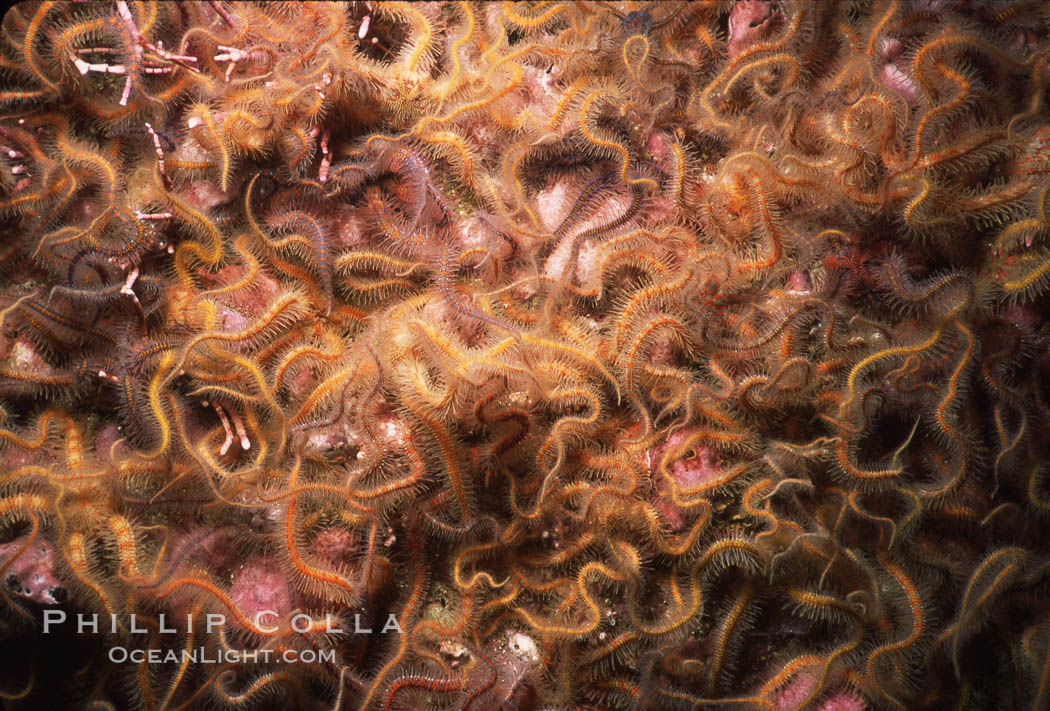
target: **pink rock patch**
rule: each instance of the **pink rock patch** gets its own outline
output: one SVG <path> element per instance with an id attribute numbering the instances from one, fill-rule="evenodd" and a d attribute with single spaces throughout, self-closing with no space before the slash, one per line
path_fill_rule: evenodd
<path id="1" fill-rule="evenodd" d="M 671 138 L 668 134 L 661 132 L 653 132 L 646 137 L 646 146 L 653 158 L 659 161 L 666 159 L 670 155 L 671 147 L 673 142 Z"/>
<path id="2" fill-rule="evenodd" d="M 560 279 L 574 275 L 582 283 L 586 283 L 595 273 L 597 265 L 596 259 L 598 244 L 592 242 L 589 247 L 586 243 L 578 246 L 575 266 L 569 263 L 573 249 L 576 245 L 578 236 L 585 232 L 617 218 L 625 213 L 631 201 L 624 195 L 615 195 L 604 200 L 596 211 L 585 220 L 572 226 L 567 230 L 556 248 L 548 258 L 543 272 L 552 279 Z M 551 230 L 560 225 L 559 220 Z"/>
<path id="3" fill-rule="evenodd" d="M 219 307 L 218 311 L 221 325 L 221 330 L 227 333 L 236 333 L 244 331 L 248 328 L 251 322 L 243 315 L 236 311 L 231 310 L 224 307 Z"/>
<path id="4" fill-rule="evenodd" d="M 699 449 L 697 453 L 686 459 L 681 459 L 673 462 L 670 468 L 670 472 L 675 482 L 681 489 L 690 490 L 715 481 L 719 479 L 722 473 L 722 469 L 713 452 L 710 448 L 704 447 Z"/>
<path id="5" fill-rule="evenodd" d="M 675 356 L 677 348 L 674 340 L 670 333 L 666 332 L 662 332 L 657 335 L 648 351 L 649 358 L 649 362 L 654 365 L 660 366 L 673 365 L 676 359 Z"/>
<path id="6" fill-rule="evenodd" d="M 207 181 L 202 180 L 191 182 L 182 190 L 178 194 L 179 199 L 198 210 L 207 211 L 226 204 L 238 197 L 240 190 L 229 189 L 225 191 L 220 190 L 217 186 Z"/>
<path id="7" fill-rule="evenodd" d="M 474 216 L 469 218 L 456 221 L 453 226 L 453 235 L 460 243 L 464 251 L 477 248 L 481 248 L 492 253 L 491 257 L 501 260 L 507 259 L 513 255 L 513 245 L 507 240 L 502 238 L 480 217 Z"/>
<path id="8" fill-rule="evenodd" d="M 904 45 L 899 39 L 893 38 L 884 38 L 880 44 L 880 48 L 885 59 L 890 62 L 895 60 L 904 52 Z"/>
<path id="9" fill-rule="evenodd" d="M 802 671 L 794 676 L 774 697 L 772 701 L 773 708 L 777 711 L 789 711 L 795 709 L 806 699 L 816 686 L 817 680 L 813 673 L 809 671 Z M 863 699 L 852 692 L 839 689 L 816 706 L 817 711 L 865 711 L 867 706 Z"/>
<path id="10" fill-rule="evenodd" d="M 1012 305 L 1003 310 L 1003 316 L 1020 329 L 1029 332 L 1035 332 L 1039 327 L 1042 319 L 1039 313 L 1032 308 L 1022 305 Z"/>
<path id="11" fill-rule="evenodd" d="M 714 450 L 708 447 L 695 447 L 691 456 L 677 459 L 668 463 L 666 470 L 682 498 L 693 498 L 697 495 L 691 491 L 717 482 L 724 474 L 723 466 L 717 460 Z M 669 451 L 676 457 L 677 451 L 694 431 L 688 429 L 674 433 L 665 443 L 654 448 L 650 453 L 651 475 L 654 481 L 656 496 L 653 504 L 662 515 L 673 530 L 681 530 L 688 519 L 688 512 L 681 510 L 674 502 L 671 485 L 660 472 L 660 464 Z"/>
<path id="12" fill-rule="evenodd" d="M 226 306 L 219 309 L 224 329 L 230 331 L 242 330 L 250 323 L 249 317 L 264 312 L 275 300 L 280 290 L 280 285 L 270 276 L 261 272 L 256 274 L 249 284 L 243 288 L 222 295 L 221 300 Z M 212 274 L 203 269 L 199 273 L 200 278 L 206 283 L 208 289 L 219 288 L 241 281 L 245 274 L 245 266 L 238 264 L 227 266 Z"/>
<path id="13" fill-rule="evenodd" d="M 230 591 L 230 596 L 240 611 L 250 618 L 263 611 L 271 611 L 281 618 L 291 611 L 291 597 L 287 577 L 272 561 L 261 557 L 254 557 L 245 563 L 241 569 L 236 572 Z M 265 623 L 272 624 L 272 620 Z"/>
<path id="14" fill-rule="evenodd" d="M 664 198 L 654 198 L 648 201 L 646 212 L 646 218 L 652 222 L 659 223 L 673 219 L 676 213 L 678 208 L 674 201 Z"/>
<path id="15" fill-rule="evenodd" d="M 728 35 L 728 57 L 733 58 L 739 54 L 748 46 L 768 35 L 771 30 L 780 25 L 782 16 L 773 6 L 772 0 L 739 0 L 734 6 L 729 18 Z"/>
<path id="16" fill-rule="evenodd" d="M 597 273 L 598 264 L 597 260 L 601 250 L 600 249 L 601 243 L 596 240 L 586 240 L 579 246 L 576 273 L 576 278 L 580 284 L 587 284 L 601 275 Z"/>
<path id="17" fill-rule="evenodd" d="M 917 106 L 919 98 L 918 90 L 909 68 L 901 69 L 896 63 L 888 63 L 882 67 L 878 78 L 882 84 L 899 93 L 905 100 L 909 106 Z"/>
<path id="18" fill-rule="evenodd" d="M 668 470 L 678 487 L 685 490 L 693 489 L 720 479 L 723 472 L 721 466 L 717 461 L 711 448 L 707 447 L 696 448 L 692 456 L 676 460 L 669 465 Z M 682 446 L 692 432 L 688 430 L 683 430 L 675 433 L 668 439 L 660 453 L 661 460 L 667 451 L 675 451 Z M 659 462 L 654 455 L 654 462 Z"/>
<path id="19" fill-rule="evenodd" d="M 796 708 L 812 691 L 816 683 L 816 679 L 810 672 L 801 672 L 793 677 L 773 699 L 773 708 L 777 711 L 789 711 Z"/>
<path id="20" fill-rule="evenodd" d="M 309 549 L 320 561 L 330 564 L 337 564 L 343 561 L 355 548 L 353 538 L 350 532 L 341 528 L 329 528 L 318 533 L 310 543 Z"/>
<path id="21" fill-rule="evenodd" d="M 334 208 L 332 213 L 329 232 L 333 235 L 333 243 L 338 247 L 351 248 L 359 245 L 364 242 L 365 236 L 368 232 L 368 225 L 367 220 L 360 209 L 353 208 L 349 206 L 341 205 Z"/>
<path id="22" fill-rule="evenodd" d="M 40 356 L 32 342 L 26 336 L 19 336 L 10 349 L 8 362 L 11 369 L 19 372 L 52 373 L 52 368 Z"/>
<path id="23" fill-rule="evenodd" d="M 206 530 L 202 529 L 187 535 L 199 539 L 199 557 L 207 561 L 211 568 L 217 570 L 227 570 L 233 568 L 239 560 L 238 546 L 235 539 L 229 530 L 214 531 L 209 535 Z"/>
<path id="24" fill-rule="evenodd" d="M 314 368 L 308 366 L 300 368 L 291 378 L 286 379 L 289 396 L 293 401 L 305 396 L 315 388 L 318 378 Z"/>
<path id="25" fill-rule="evenodd" d="M 394 445 L 401 447 L 406 446 L 408 439 L 408 430 L 403 420 L 399 416 L 392 415 L 383 417 L 378 420 L 377 430 L 386 440 Z"/>
<path id="26" fill-rule="evenodd" d="M 102 460 L 107 462 L 120 461 L 128 456 L 128 446 L 116 424 L 111 423 L 99 427 L 95 434 L 95 451 Z"/>
<path id="27" fill-rule="evenodd" d="M 862 698 L 850 692 L 842 691 L 838 691 L 825 701 L 818 707 L 818 711 L 864 711 L 868 708 Z"/>
<path id="28" fill-rule="evenodd" d="M 66 593 L 62 583 L 54 573 L 55 552 L 51 543 L 43 540 L 33 541 L 27 550 L 21 551 L 26 541 L 18 540 L 0 546 L 0 566 L 7 566 L 3 573 L 3 583 L 8 591 L 15 595 L 38 603 L 52 605 L 64 602 Z"/>
<path id="29" fill-rule="evenodd" d="M 572 208 L 573 200 L 570 196 L 572 181 L 567 178 L 563 178 L 538 193 L 535 198 L 539 218 L 541 225 L 545 230 L 553 232 Z"/>
<path id="30" fill-rule="evenodd" d="M 808 294 L 812 289 L 812 285 L 808 275 L 804 270 L 796 269 L 791 272 L 787 286 L 789 293 L 798 294 Z"/>

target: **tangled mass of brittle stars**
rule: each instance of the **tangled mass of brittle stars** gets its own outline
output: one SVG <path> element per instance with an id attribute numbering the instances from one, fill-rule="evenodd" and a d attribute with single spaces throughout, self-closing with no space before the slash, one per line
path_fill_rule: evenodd
<path id="1" fill-rule="evenodd" d="M 23 2 L 4 15 L 0 48 L 0 647 L 13 662 L 0 673 L 0 697 L 15 708 L 148 709 L 820 709 L 1046 709 L 1050 703 L 1050 306 L 1050 11 L 1029 0 L 711 0 L 693 3 L 154 3 Z M 297 653 L 296 665 L 229 652 Z M 157 656 L 112 660 L 114 646 Z M 99 629 L 76 630 L 74 621 L 98 615 Z M 44 635 L 41 621 L 68 618 Z"/>

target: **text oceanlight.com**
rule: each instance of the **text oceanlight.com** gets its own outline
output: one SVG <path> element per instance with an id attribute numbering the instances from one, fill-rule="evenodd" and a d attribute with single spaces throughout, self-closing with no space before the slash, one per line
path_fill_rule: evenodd
<path id="1" fill-rule="evenodd" d="M 152 649 L 130 649 L 120 646 L 110 648 L 108 655 L 109 660 L 114 663 L 157 664 L 204 664 L 281 663 L 286 664 L 335 662 L 335 650 L 291 649 L 287 650 L 259 649 L 244 650 L 224 649 L 207 650 L 203 647 L 192 649 L 170 650 Z"/>

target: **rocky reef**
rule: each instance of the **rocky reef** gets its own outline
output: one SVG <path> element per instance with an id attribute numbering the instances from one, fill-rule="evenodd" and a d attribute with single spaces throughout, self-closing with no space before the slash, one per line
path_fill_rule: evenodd
<path id="1" fill-rule="evenodd" d="M 1050 708 L 1050 9 L 1028 0 L 712 0 L 689 3 L 266 3 L 102 1 L 21 3 L 5 13 L 0 34 L 0 657 L 0 698 L 5 708 L 173 711 L 203 709 L 707 709 L 787 711 Z"/>

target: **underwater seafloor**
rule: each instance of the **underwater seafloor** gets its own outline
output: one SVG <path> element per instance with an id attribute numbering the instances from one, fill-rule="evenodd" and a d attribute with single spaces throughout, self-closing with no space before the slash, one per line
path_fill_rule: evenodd
<path id="1" fill-rule="evenodd" d="M 376 709 L 692 709 L 828 711 L 1050 709 L 1050 8 L 1044 2 L 976 0 L 804 1 L 718 0 L 690 3 L 166 3 L 106 1 L 21 3 L 4 14 L 0 39 L 0 706 L 17 710 Z"/>

